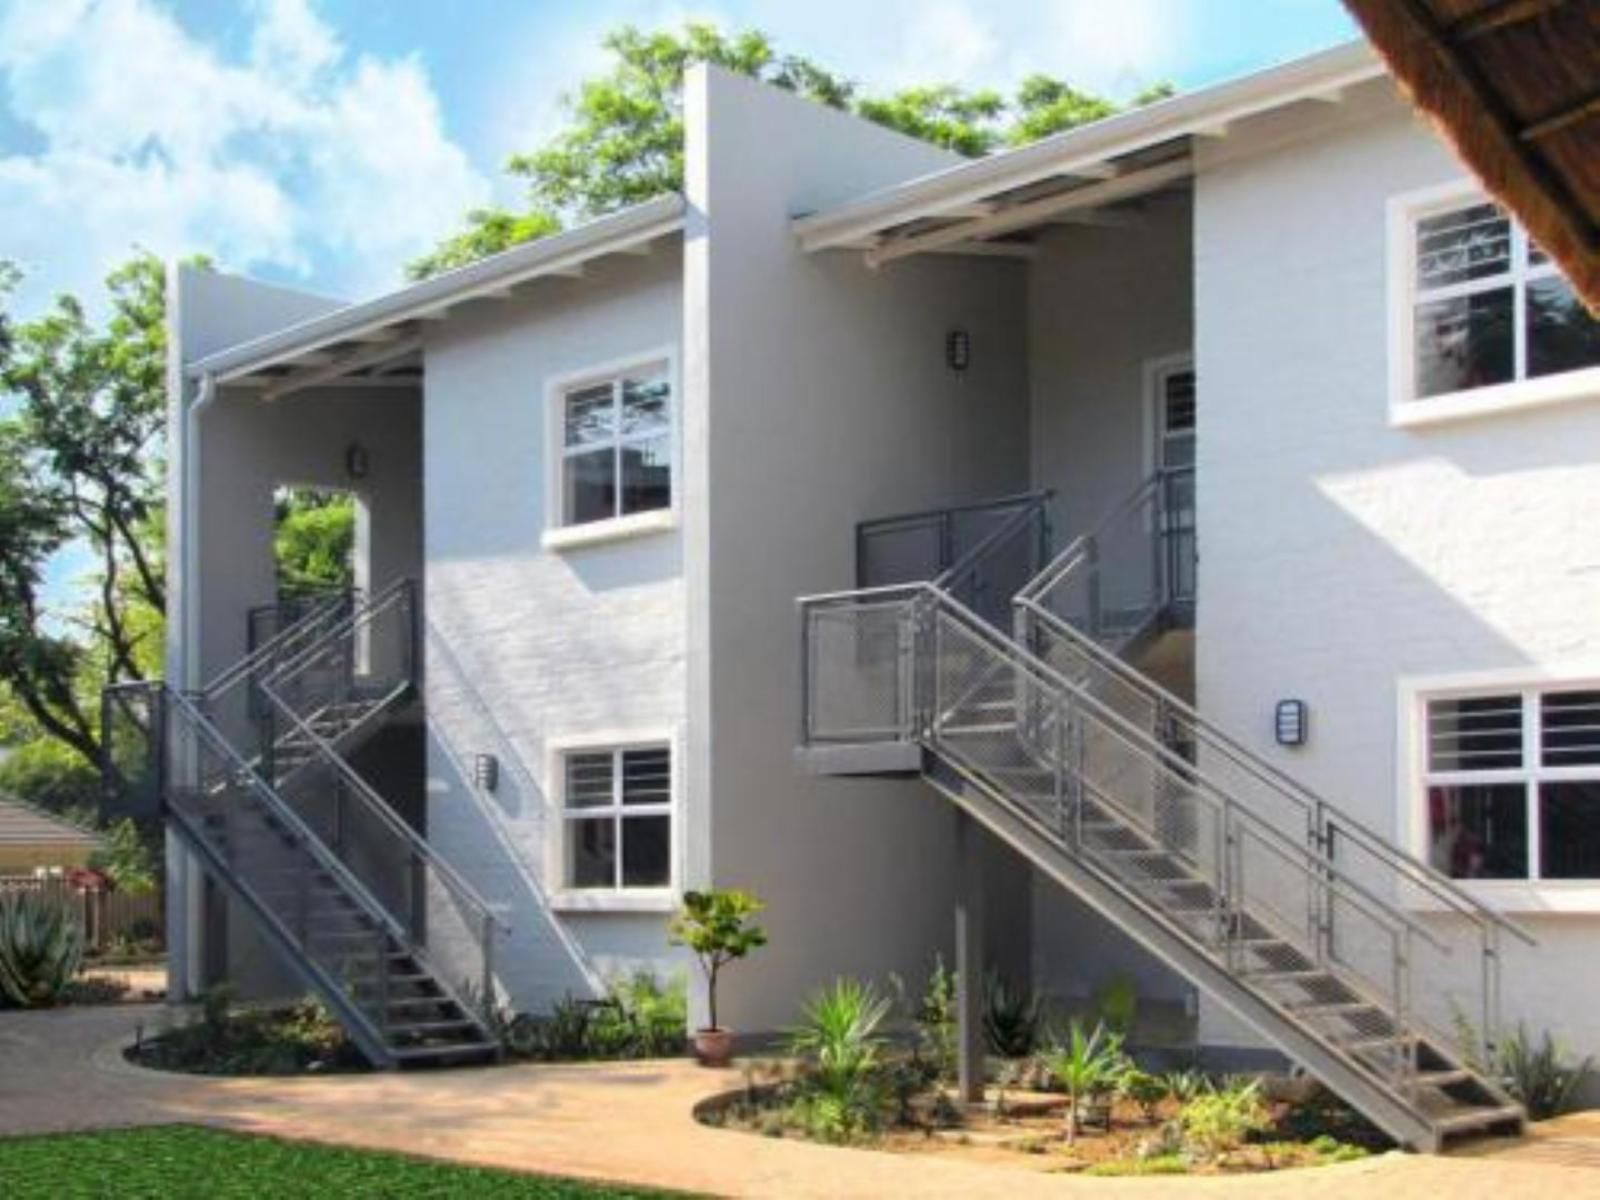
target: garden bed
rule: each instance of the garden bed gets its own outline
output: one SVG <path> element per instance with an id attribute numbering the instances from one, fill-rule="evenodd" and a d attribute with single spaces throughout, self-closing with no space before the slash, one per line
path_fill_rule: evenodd
<path id="1" fill-rule="evenodd" d="M 150 1033 L 141 1030 L 134 1044 L 126 1049 L 125 1056 L 131 1063 L 153 1069 L 203 1075 L 270 1076 L 358 1072 L 370 1069 L 366 1059 L 322 1006 L 310 1000 L 279 1008 L 234 1008 L 224 999 L 207 1001 L 194 1019 Z"/>
<path id="2" fill-rule="evenodd" d="M 933 1155 L 1039 1171 L 1096 1175 L 1244 1174 L 1325 1165 L 1363 1158 L 1388 1144 L 1382 1136 L 1325 1093 L 1302 1086 L 1303 1101 L 1277 1100 L 1264 1104 L 1272 1123 L 1245 1142 L 1212 1155 L 1198 1155 L 1186 1143 L 1179 1127 L 1183 1102 L 1169 1096 L 1152 1105 L 1119 1098 L 1087 1115 L 1109 1115 L 1109 1123 L 1084 1121 L 1070 1141 L 1065 1130 L 1069 1099 L 1061 1092 L 990 1086 L 983 1104 L 955 1104 L 953 1089 L 936 1087 L 884 1102 L 875 1125 L 844 1136 L 819 1131 L 804 1108 L 805 1074 L 792 1063 L 771 1063 L 754 1066 L 745 1087 L 709 1099 L 696 1108 L 695 1118 L 708 1125 L 759 1135 L 852 1144 L 894 1153 Z M 1216 1089 L 1249 1085 L 1236 1081 L 1201 1084 Z"/>

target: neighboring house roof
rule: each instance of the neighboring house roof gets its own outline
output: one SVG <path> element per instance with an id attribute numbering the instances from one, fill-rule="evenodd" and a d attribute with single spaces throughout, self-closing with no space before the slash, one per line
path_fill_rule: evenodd
<path id="1" fill-rule="evenodd" d="M 846 247 L 866 249 L 871 263 L 928 251 L 1026 253 L 1027 247 L 1002 240 L 1019 231 L 1170 186 L 1192 172 L 1191 138 L 1224 135 L 1230 123 L 1302 101 L 1337 100 L 1342 90 L 1384 75 L 1383 65 L 1365 42 L 1356 41 L 1257 73 L 1093 122 L 1017 149 L 962 164 L 860 197 L 822 212 L 798 217 L 793 227 L 807 251 Z"/>
<path id="2" fill-rule="evenodd" d="M 193 377 L 210 376 L 221 382 L 256 384 L 271 391 L 275 386 L 307 386 L 315 375 L 335 378 L 399 357 L 415 349 L 416 323 L 441 317 L 458 304 L 485 299 L 504 299 L 513 288 L 538 278 L 579 275 L 585 264 L 602 256 L 631 250 L 682 228 L 684 201 L 674 193 L 603 217 L 562 233 L 528 243 L 400 289 L 284 328 L 188 364 L 186 370 Z"/>
<path id="3" fill-rule="evenodd" d="M 68 847 L 91 850 L 99 849 L 103 843 L 101 837 L 93 832 L 14 799 L 0 797 L 0 849 L 16 847 Z"/>
<path id="4" fill-rule="evenodd" d="M 1553 257 L 1594 311 L 1600 312 L 1600 4 L 1594 0 L 1345 0 L 1417 106 L 1431 116 L 1455 149 Z"/>

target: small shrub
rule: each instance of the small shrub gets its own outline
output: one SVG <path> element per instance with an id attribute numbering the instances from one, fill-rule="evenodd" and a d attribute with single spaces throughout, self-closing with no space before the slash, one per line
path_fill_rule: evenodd
<path id="1" fill-rule="evenodd" d="M 827 1141 L 845 1141 L 876 1128 L 883 1100 L 880 1056 L 884 1041 L 878 1031 L 891 1006 L 871 985 L 841 978 L 831 988 L 813 996 L 804 1007 L 802 1023 L 789 1033 L 790 1052 L 805 1062 L 805 1074 L 792 1110 L 795 1120 L 814 1136 Z"/>
<path id="2" fill-rule="evenodd" d="M 129 990 L 129 986 L 124 980 L 103 976 L 79 977 L 69 982 L 59 998 L 60 1003 L 75 1005 L 99 1005 L 119 1003 Z"/>
<path id="3" fill-rule="evenodd" d="M 1037 1047 L 1042 1019 L 1042 1003 L 1036 994 L 1009 986 L 997 973 L 990 973 L 985 982 L 984 1029 L 989 1052 L 1005 1058 L 1021 1058 L 1032 1054 Z"/>
<path id="4" fill-rule="evenodd" d="M 547 1015 L 520 1014 L 496 1022 L 497 1031 L 508 1051 L 518 1057 L 552 1061 L 610 1060 L 673 1056 L 683 1051 L 686 1038 L 687 1004 L 684 982 L 679 978 L 663 984 L 650 972 L 641 972 L 611 984 L 606 997 L 597 1001 L 568 996 L 555 1004 Z"/>
<path id="5" fill-rule="evenodd" d="M 1117 1089 L 1120 1094 L 1139 1106 L 1142 1115 L 1147 1122 L 1153 1122 L 1156 1118 L 1158 1106 L 1170 1096 L 1169 1088 L 1163 1079 L 1134 1067 L 1129 1067 L 1122 1074 L 1118 1081 Z"/>
<path id="6" fill-rule="evenodd" d="M 1209 1076 L 1198 1070 L 1188 1069 L 1168 1072 L 1161 1076 L 1161 1080 L 1169 1095 L 1181 1104 L 1186 1103 L 1215 1089 Z"/>
<path id="7" fill-rule="evenodd" d="M 368 1065 L 335 1019 L 319 1001 L 309 998 L 284 1009 L 232 1011 L 233 991 L 221 985 L 202 994 L 200 1012 L 186 1024 L 142 1040 L 128 1054 L 133 1060 L 155 1068 L 207 1075 L 279 1075 L 364 1069 Z"/>
<path id="8" fill-rule="evenodd" d="M 0 1001 L 21 1008 L 47 1007 L 60 1001 L 80 968 L 84 955 L 83 929 L 63 905 L 33 892 L 18 892 L 0 896 Z"/>
<path id="9" fill-rule="evenodd" d="M 1081 1104 L 1088 1099 L 1111 1091 L 1124 1068 L 1121 1037 L 1099 1023 L 1087 1034 L 1078 1022 L 1071 1023 L 1067 1040 L 1051 1048 L 1044 1057 L 1047 1065 L 1068 1095 L 1066 1132 L 1068 1145 L 1074 1144 L 1078 1130 Z"/>
<path id="10" fill-rule="evenodd" d="M 1272 1127 L 1271 1115 L 1261 1096 L 1259 1081 L 1237 1084 L 1197 1096 L 1186 1103 L 1177 1115 L 1187 1151 L 1201 1161 L 1212 1161 L 1240 1147 L 1251 1135 L 1265 1132 Z"/>
<path id="11" fill-rule="evenodd" d="M 936 956 L 921 997 L 914 1005 L 907 1003 L 905 989 L 898 977 L 892 977 L 891 982 L 917 1031 L 916 1056 L 932 1064 L 936 1080 L 948 1082 L 954 1079 L 957 1069 L 958 1045 L 958 1026 L 956 1010 L 957 979 L 955 972 L 947 968 L 941 956 Z"/>
<path id="12" fill-rule="evenodd" d="M 1521 1023 L 1503 1039 L 1494 1052 L 1495 1073 L 1509 1093 L 1525 1107 L 1530 1118 L 1538 1121 L 1570 1111 L 1574 1092 L 1593 1064 L 1592 1056 L 1573 1061 L 1547 1030 L 1536 1044 Z"/>
<path id="13" fill-rule="evenodd" d="M 686 946 L 694 953 L 706 976 L 710 1029 L 719 1029 L 717 996 L 720 973 L 730 963 L 744 958 L 767 942 L 766 932 L 752 920 L 765 906 L 753 894 L 736 889 L 685 892 L 681 908 L 669 925 L 669 939 L 673 944 Z"/>

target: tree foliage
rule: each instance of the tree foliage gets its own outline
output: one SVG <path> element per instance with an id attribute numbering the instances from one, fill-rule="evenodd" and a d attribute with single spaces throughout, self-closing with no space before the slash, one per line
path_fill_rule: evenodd
<path id="1" fill-rule="evenodd" d="M 349 494 L 308 489 L 288 489 L 280 493 L 275 502 L 277 525 L 274 540 L 278 593 L 291 594 L 332 589 L 348 589 L 353 583 L 355 501 Z"/>
<path id="2" fill-rule="evenodd" d="M 99 760 L 96 698 L 101 685 L 146 677 L 158 656 L 165 597 L 160 531 L 161 434 L 165 417 L 164 270 L 153 256 L 141 253 L 106 278 L 110 315 L 98 326 L 75 297 L 63 296 L 44 315 L 24 323 L 5 320 L 0 340 L 0 388 L 12 402 L 0 422 L 0 678 L 16 719 L 73 749 L 91 765 Z M 88 553 L 95 563 L 95 596 L 82 606 L 51 609 L 43 592 L 52 560 L 67 550 Z M 9 287 L 17 277 L 8 267 L 0 280 Z"/>
<path id="3" fill-rule="evenodd" d="M 980 156 L 1006 145 L 1020 145 L 1120 111 L 1117 103 L 1074 88 L 1065 80 L 1037 74 L 1024 80 L 1010 99 L 998 91 L 935 82 L 879 96 L 861 95 L 855 82 L 808 58 L 779 54 L 768 36 L 752 29 L 725 33 L 712 25 L 690 22 L 680 29 L 645 32 L 627 25 L 606 36 L 603 44 L 613 60 L 605 72 L 582 83 L 567 101 L 571 124 L 541 147 L 511 157 L 506 170 L 526 185 L 527 205 L 523 212 L 487 208 L 467 214 L 467 227 L 407 266 L 411 278 L 423 278 L 560 230 L 566 222 L 584 220 L 682 188 L 683 176 L 682 82 L 691 64 L 711 63 L 968 156 Z M 1171 85 L 1160 84 L 1135 97 L 1135 105 L 1171 96 Z"/>

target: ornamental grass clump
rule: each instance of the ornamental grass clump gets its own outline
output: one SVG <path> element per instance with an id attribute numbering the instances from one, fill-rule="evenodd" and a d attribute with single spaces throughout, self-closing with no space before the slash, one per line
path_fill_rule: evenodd
<path id="1" fill-rule="evenodd" d="M 801 1023 L 789 1032 L 789 1050 L 804 1063 L 804 1072 L 791 1114 L 810 1134 L 826 1141 L 846 1141 L 877 1128 L 886 1096 L 882 1054 L 885 1039 L 878 1031 L 890 1009 L 890 1000 L 880 996 L 872 985 L 841 978 L 830 988 L 810 998 L 803 1011 Z"/>
<path id="2" fill-rule="evenodd" d="M 83 928 L 62 904 L 32 892 L 17 892 L 0 896 L 0 1003 L 23 1008 L 52 1006 L 65 998 L 84 958 Z"/>

